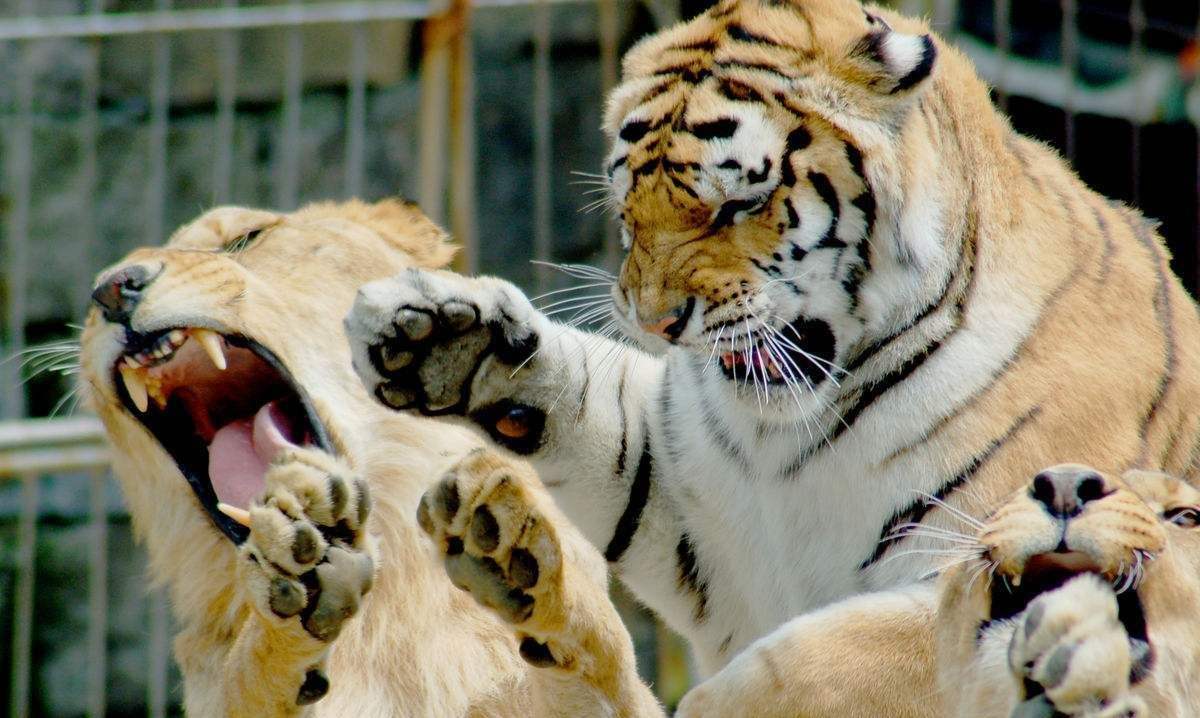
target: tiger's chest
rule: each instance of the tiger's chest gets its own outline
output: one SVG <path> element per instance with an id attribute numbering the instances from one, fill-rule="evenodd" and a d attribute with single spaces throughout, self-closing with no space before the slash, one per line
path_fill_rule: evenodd
<path id="1" fill-rule="evenodd" d="M 937 563 L 928 556 L 904 555 L 876 561 L 882 533 L 896 515 L 920 499 L 920 491 L 934 492 L 944 470 L 918 454 L 901 461 L 884 461 L 889 450 L 880 432 L 846 432 L 838 442 L 826 443 L 816 429 L 802 425 L 770 428 L 714 406 L 719 400 L 685 372 L 674 372 L 665 408 L 659 412 L 659 444 L 654 451 L 661 473 L 659 480 L 681 513 L 680 519 L 695 546 L 697 562 L 708 579 L 708 603 L 713 617 L 731 616 L 748 637 L 761 636 L 789 618 L 865 590 L 901 585 L 916 580 Z M 922 423 L 910 410 L 888 417 L 891 427 L 903 434 L 903 424 Z"/>

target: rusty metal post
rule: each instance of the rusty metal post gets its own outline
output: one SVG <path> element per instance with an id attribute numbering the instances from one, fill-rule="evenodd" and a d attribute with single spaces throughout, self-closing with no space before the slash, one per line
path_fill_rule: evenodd
<path id="1" fill-rule="evenodd" d="M 470 17 L 471 7 L 470 0 L 453 0 L 450 9 L 456 31 L 450 36 L 450 93 L 449 116 L 450 138 L 450 229 L 462 249 L 458 259 L 463 271 L 472 274 L 479 272 L 479 251 L 476 233 L 475 171 L 476 153 L 474 106 L 474 81 Z"/>

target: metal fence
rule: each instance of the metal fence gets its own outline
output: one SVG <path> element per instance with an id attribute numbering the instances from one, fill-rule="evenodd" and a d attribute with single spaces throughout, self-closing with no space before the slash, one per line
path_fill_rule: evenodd
<path id="1" fill-rule="evenodd" d="M 540 270 L 498 264 L 502 253 L 545 260 L 582 258 L 612 266 L 617 259 L 613 232 L 603 221 L 561 212 L 584 203 L 564 174 L 561 156 L 578 145 L 588 147 L 575 170 L 600 166 L 599 115 L 562 105 L 571 91 L 598 100 L 616 81 L 619 50 L 635 36 L 698 8 L 671 0 L 390 0 L 288 3 L 221 0 L 28 0 L 0 1 L 0 131 L 2 135 L 2 356 L 15 356 L 30 343 L 67 332 L 63 325 L 85 305 L 91 274 L 135 245 L 161 242 L 175 224 L 206 206 L 233 201 L 287 208 L 324 196 L 377 196 L 402 186 L 434 217 L 447 224 L 464 248 L 461 269 L 509 274 L 534 289 L 555 281 Z M 908 12 L 929 14 L 936 28 L 966 49 L 1021 128 L 1044 136 L 1079 164 L 1085 179 L 1121 198 L 1162 207 L 1178 271 L 1195 286 L 1198 204 L 1196 122 L 1200 109 L 1194 74 L 1161 51 L 1164 35 L 1195 45 L 1200 18 L 1169 19 L 1137 0 L 1117 10 L 1099 0 L 907 0 L 895 3 Z M 11 573 L 10 621 L 8 710 L 14 718 L 34 711 L 39 526 L 46 521 L 44 486 L 69 484 L 86 528 L 86 622 L 83 713 L 99 717 L 109 711 L 112 532 L 123 516 L 109 501 L 113 490 L 100 428 L 91 418 L 27 419 L 45 413 L 61 384 L 23 377 L 19 361 L 0 363 L 0 467 L 0 524 L 11 518 L 11 541 L 0 555 L 0 567 Z M 498 34 L 523 35 L 521 54 L 529 60 L 526 113 L 509 127 L 479 100 L 504 93 L 480 80 L 492 76 L 481 58 Z M 144 704 L 151 716 L 175 711 L 179 696 L 169 669 L 170 619 L 161 595 L 149 602 Z M 1117 51 L 1080 31 L 1081 23 L 1103 15 L 1129 25 L 1123 60 L 1129 81 L 1105 85 L 1081 79 L 1084 55 Z M 1172 151 L 1181 173 L 1173 193 L 1150 192 L 1148 149 L 1164 126 L 1186 140 Z M 1036 6 L 1056 18 L 1051 58 L 1031 56 L 1018 10 Z M 134 98 L 110 87 L 114 55 L 143 53 L 144 87 Z M 519 183 L 488 158 L 501 134 L 527 165 Z M 1113 121 L 1129 126 L 1126 150 L 1096 143 L 1091 124 Z M 316 101 L 333 108 L 335 130 L 314 140 L 310 108 Z M 247 56 L 265 44 L 275 48 L 269 58 L 278 75 L 253 78 Z M 529 242 L 496 237 L 494 215 L 510 210 Z M 1115 155 L 1126 185 L 1115 184 L 1086 158 Z M 198 112 L 205 118 L 202 152 L 180 146 Z M 106 153 L 138 155 L 138 171 L 112 171 Z M 187 94 L 179 86 L 185 76 L 209 77 L 213 86 Z M 176 167 L 177 154 L 205 156 L 202 171 Z M 74 202 L 48 203 L 56 188 L 46 177 L 61 180 Z M 317 45 L 337 57 L 312 57 L 313 32 L 337 33 Z M 404 68 L 394 73 L 377 61 L 381 46 Z M 115 195 L 136 211 L 110 211 L 105 199 Z M 246 157 L 252 155 L 262 177 L 247 183 Z M 594 68 L 592 85 L 577 88 L 583 66 Z M 515 184 L 529 190 L 506 198 L 495 187 Z M 389 125 L 389 109 L 398 107 L 405 120 Z M 335 157 L 336 171 L 327 170 L 315 157 Z M 384 43 L 376 33 L 386 26 L 395 30 Z M 251 110 L 266 118 L 248 126 Z M 1178 95 L 1166 111 L 1163 96 Z"/>

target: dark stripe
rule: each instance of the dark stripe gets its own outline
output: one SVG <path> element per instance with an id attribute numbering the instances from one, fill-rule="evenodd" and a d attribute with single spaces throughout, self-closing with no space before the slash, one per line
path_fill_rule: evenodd
<path id="1" fill-rule="evenodd" d="M 842 420 L 836 424 L 830 437 L 830 441 L 836 440 L 848 427 L 852 426 L 860 415 L 889 390 L 911 376 L 942 344 L 943 338 L 929 344 L 919 353 L 909 358 L 899 367 L 865 388 L 854 405 L 843 414 Z"/>
<path id="2" fill-rule="evenodd" d="M 628 428 L 624 403 L 624 396 L 626 387 L 628 364 L 624 363 L 622 367 L 620 379 L 618 384 L 616 401 L 619 415 L 619 423 L 621 427 L 621 434 L 619 451 L 616 464 L 615 476 L 623 479 L 625 474 L 628 443 Z"/>
<path id="3" fill-rule="evenodd" d="M 689 125 L 685 130 L 702 140 L 725 139 L 733 137 L 739 126 L 739 122 L 732 118 L 720 118 L 716 120 Z"/>
<path id="4" fill-rule="evenodd" d="M 743 42 L 773 46 L 778 47 L 778 43 L 766 37 L 749 31 L 742 26 L 735 24 L 727 26 L 726 31 L 730 38 Z"/>
<path id="5" fill-rule="evenodd" d="M 731 101 L 765 103 L 765 98 L 756 90 L 745 83 L 723 77 L 718 88 L 722 95 Z"/>
<path id="6" fill-rule="evenodd" d="M 717 43 L 715 39 L 709 38 L 695 41 L 669 47 L 664 49 L 663 52 L 680 51 L 711 51 L 716 49 Z"/>
<path id="7" fill-rule="evenodd" d="M 761 183 L 767 179 L 773 166 L 772 162 L 769 158 L 765 158 L 764 163 L 761 169 L 757 171 L 751 169 L 747 173 L 747 179 L 750 184 L 757 184 Z"/>
<path id="8" fill-rule="evenodd" d="M 943 501 L 955 490 L 969 481 L 995 453 L 1007 443 L 1023 427 L 1040 413 L 1041 407 L 1035 406 L 1015 421 L 1004 434 L 994 440 L 981 452 L 972 457 L 960 471 L 934 494 L 937 499 Z M 858 566 L 860 571 L 868 568 L 885 555 L 890 548 L 898 544 L 900 540 L 889 540 L 900 525 L 907 523 L 920 523 L 929 511 L 937 506 L 934 502 L 920 499 L 894 514 L 885 524 L 880 533 L 880 540 L 871 557 Z"/>
<path id="9" fill-rule="evenodd" d="M 625 123 L 620 129 L 618 135 L 620 139 L 628 143 L 632 144 L 637 142 L 645 136 L 652 128 L 649 121 L 640 120 Z"/>
<path id="10" fill-rule="evenodd" d="M 1104 217 L 1100 208 L 1093 201 L 1088 203 L 1092 211 L 1104 242 L 1104 249 L 1100 261 L 1100 269 L 1097 281 L 1102 284 L 1106 281 L 1111 268 L 1111 261 L 1116 249 L 1107 221 Z"/>
<path id="11" fill-rule="evenodd" d="M 676 548 L 678 572 L 677 583 L 679 588 L 688 590 L 696 595 L 696 603 L 694 611 L 694 619 L 696 623 L 702 623 L 707 619 L 708 582 L 701 578 L 697 559 L 694 548 L 689 539 L 688 535 L 684 532 L 681 536 Z"/>
<path id="12" fill-rule="evenodd" d="M 638 530 L 641 518 L 648 500 L 653 470 L 653 461 L 650 448 L 649 424 L 644 416 L 642 423 L 645 430 L 641 454 L 630 490 L 627 504 L 615 527 L 613 535 L 604 552 L 605 559 L 611 563 L 619 561 L 630 545 L 634 535 Z"/>
<path id="13" fill-rule="evenodd" d="M 715 63 L 720 69 L 739 69 L 765 72 L 774 75 L 783 80 L 790 82 L 796 79 L 780 68 L 767 63 L 735 61 L 723 61 Z"/>
<path id="14" fill-rule="evenodd" d="M 584 377 L 583 385 L 581 390 L 579 406 L 576 412 L 575 421 L 578 424 L 586 412 L 591 376 L 591 371 L 588 364 L 587 347 L 583 345 L 582 337 L 577 339 L 581 349 Z"/>
<path id="15" fill-rule="evenodd" d="M 845 248 L 846 244 L 836 236 L 840 218 L 840 202 L 837 194 L 830 180 L 825 174 L 809 170 L 807 177 L 822 200 L 829 208 L 831 212 L 831 221 L 825 235 L 816 246 L 820 248 Z"/>
<path id="16" fill-rule="evenodd" d="M 782 173 L 781 182 L 786 186 L 795 186 L 797 179 L 791 160 L 791 155 L 806 148 L 811 144 L 812 138 L 810 133 L 805 127 L 797 127 L 791 131 L 786 139 L 785 149 L 782 162 Z"/>
<path id="17" fill-rule="evenodd" d="M 1159 245 L 1143 217 L 1133 215 L 1131 211 L 1125 210 L 1122 214 L 1136 237 L 1146 248 L 1153 262 L 1158 284 L 1154 305 L 1155 314 L 1164 336 L 1165 361 L 1154 395 L 1143 419 L 1139 435 L 1143 445 L 1143 462 L 1146 458 L 1149 448 L 1146 444 L 1150 428 L 1173 382 L 1177 359 L 1177 349 L 1174 328 L 1174 318 L 1168 277 L 1169 271 Z"/>
<path id="18" fill-rule="evenodd" d="M 966 300 L 966 295 L 974 279 L 973 267 L 976 240 L 975 235 L 976 229 L 975 222 L 971 218 L 960 250 L 959 262 L 955 269 L 947 278 L 937 299 L 928 304 L 906 323 L 889 335 L 872 343 L 852 357 L 847 363 L 846 370 L 851 373 L 862 367 L 865 363 L 893 342 L 914 329 L 926 318 L 936 311 L 942 308 L 952 299 L 951 292 L 957 281 L 965 271 L 970 273 L 967 279 L 967 288 L 962 296 L 956 296 L 957 309 L 961 314 Z"/>
<path id="19" fill-rule="evenodd" d="M 706 429 L 718 448 L 725 453 L 727 457 L 736 462 L 744 475 L 748 475 L 753 471 L 749 460 L 740 446 L 726 430 L 721 421 L 722 415 L 711 406 L 705 393 L 698 392 L 702 410 L 702 426 Z"/>
<path id="20" fill-rule="evenodd" d="M 751 212 L 756 209 L 764 206 L 764 198 L 757 199 L 747 199 L 729 200 L 722 204 L 718 212 L 711 225 L 712 229 L 716 230 L 732 224 L 736 216 L 739 212 L 746 211 Z"/>
<path id="21" fill-rule="evenodd" d="M 790 197 L 784 199 L 784 204 L 788 220 L 788 228 L 793 229 L 798 228 L 800 223 L 800 219 Z"/>
<path id="22" fill-rule="evenodd" d="M 673 174 L 668 173 L 666 176 L 671 183 L 686 194 L 687 194 L 694 199 L 699 199 L 698 193 L 685 182 Z"/>
<path id="23" fill-rule="evenodd" d="M 697 67 L 697 63 L 687 63 L 661 68 L 655 71 L 654 76 L 665 76 L 674 75 L 678 76 L 680 81 L 693 85 L 698 84 L 712 75 L 710 70 Z"/>

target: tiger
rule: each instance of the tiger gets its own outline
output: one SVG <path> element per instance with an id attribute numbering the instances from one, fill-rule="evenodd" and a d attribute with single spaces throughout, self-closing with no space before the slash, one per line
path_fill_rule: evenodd
<path id="1" fill-rule="evenodd" d="M 359 285 L 413 267 L 443 267 L 455 252 L 445 233 L 412 205 L 396 200 L 315 203 L 292 212 L 216 207 L 176 230 L 164 246 L 139 248 L 99 274 L 81 341 L 81 387 L 110 440 L 112 461 L 139 539 L 148 549 L 150 579 L 166 589 L 177 627 L 173 650 L 183 678 L 183 706 L 188 716 L 220 718 L 455 716 L 510 718 L 556 714 L 538 708 L 552 697 L 556 705 L 602 705 L 594 686 L 534 669 L 524 660 L 507 624 L 454 588 L 414 518 L 416 502 L 446 465 L 479 446 L 479 440 L 461 430 L 385 410 L 372 402 L 353 373 L 341 323 Z M 571 563 L 604 591 L 604 560 L 582 556 Z M 626 634 L 608 645 L 624 665 L 633 665 L 633 645 Z M 654 698 L 639 682 L 642 701 Z"/>
<path id="2" fill-rule="evenodd" d="M 868 604 L 934 603 L 940 544 L 908 527 L 951 531 L 959 514 L 989 515 L 1041 466 L 1079 460 L 1114 475 L 1136 467 L 1195 480 L 1200 454 L 1200 322 L 1154 223 L 1089 189 L 1051 148 L 1018 134 L 996 108 L 969 60 L 919 21 L 855 0 L 722 0 L 704 13 L 639 41 L 624 57 L 622 81 L 609 96 L 603 127 L 612 146 L 602 174 L 626 250 L 618 276 L 579 267 L 570 270 L 604 286 L 608 316 L 629 342 L 553 320 L 506 280 L 414 268 L 361 288 L 346 322 L 356 372 L 379 404 L 472 428 L 501 450 L 530 461 L 557 503 L 635 596 L 689 642 L 700 677 L 712 676 L 749 645 L 797 616 L 817 611 L 828 622 Z M 599 310 L 578 298 L 585 320 Z"/>
<path id="3" fill-rule="evenodd" d="M 747 647 L 719 671 L 684 695 L 674 718 L 712 718 L 718 716 L 877 718 L 1020 718 L 1060 716 L 1083 718 L 1185 717 L 1200 713 L 1200 637 L 1194 608 L 1200 600 L 1200 490 L 1160 471 L 1131 470 L 1117 477 L 1084 465 L 1062 464 L 1038 471 L 988 516 L 960 515 L 955 528 L 911 527 L 944 547 L 932 602 L 896 590 L 886 601 L 865 594 L 798 617 Z M 666 715 L 656 706 L 637 705 L 621 677 L 629 674 L 614 646 L 625 628 L 612 620 L 604 587 L 581 570 L 578 532 L 562 515 L 535 474 L 494 452 L 477 451 L 454 466 L 424 495 L 418 511 L 420 525 L 434 540 L 455 583 L 511 625 L 521 640 L 522 654 L 535 666 L 597 686 L 615 716 L 652 718 Z"/>

